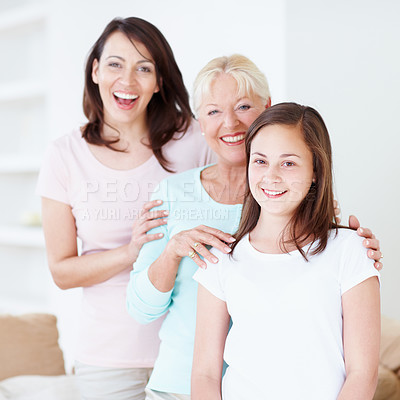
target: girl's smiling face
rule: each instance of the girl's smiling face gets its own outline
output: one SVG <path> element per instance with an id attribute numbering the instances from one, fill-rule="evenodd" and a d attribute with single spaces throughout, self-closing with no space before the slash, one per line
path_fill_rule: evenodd
<path id="1" fill-rule="evenodd" d="M 268 214 L 290 218 L 307 194 L 314 179 L 313 164 L 313 156 L 304 140 L 303 134 L 298 126 L 276 125 L 269 125 L 260 129 L 251 144 L 249 167 L 249 184 L 252 195 L 261 208 L 261 214 Z"/>

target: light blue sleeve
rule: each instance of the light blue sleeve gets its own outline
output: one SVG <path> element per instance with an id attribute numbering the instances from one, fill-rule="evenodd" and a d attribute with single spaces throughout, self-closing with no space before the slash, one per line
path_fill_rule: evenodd
<path id="1" fill-rule="evenodd" d="M 129 314 L 139 322 L 144 324 L 149 323 L 165 314 L 168 310 L 171 300 L 172 290 L 168 292 L 162 292 L 155 288 L 148 277 L 148 270 L 151 264 L 160 256 L 167 244 L 169 239 L 167 224 L 153 229 L 148 233 L 162 233 L 165 235 L 161 238 L 144 244 L 130 274 L 130 278 L 127 289 L 127 309 Z M 152 200 L 161 199 L 164 203 L 152 210 L 162 209 L 170 211 L 170 204 L 168 196 L 168 181 L 165 180 L 160 183 L 159 188 L 152 194 Z"/>

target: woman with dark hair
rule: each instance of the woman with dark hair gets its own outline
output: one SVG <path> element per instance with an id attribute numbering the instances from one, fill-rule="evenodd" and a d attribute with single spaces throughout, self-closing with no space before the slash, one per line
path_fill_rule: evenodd
<path id="1" fill-rule="evenodd" d="M 132 267 L 143 244 L 161 238 L 161 234 L 146 234 L 150 229 L 165 224 L 165 210 L 149 211 L 156 205 L 160 205 L 161 201 L 149 201 L 151 193 L 160 181 L 175 172 L 180 172 L 211 162 L 211 152 L 201 137 L 197 123 L 193 120 L 187 92 L 171 49 L 163 35 L 155 26 L 139 18 L 117 18 L 110 22 L 92 48 L 86 63 L 83 108 L 88 121 L 84 126 L 53 142 L 47 152 L 38 182 L 38 192 L 42 197 L 42 212 L 49 266 L 55 283 L 62 289 L 84 287 L 76 359 L 76 371 L 83 399 L 143 399 L 145 387 L 158 352 L 159 343 L 158 332 L 161 320 L 146 326 L 141 325 L 128 315 L 125 303 L 126 287 Z M 82 252 L 78 256 L 77 237 L 82 241 Z"/>
<path id="2" fill-rule="evenodd" d="M 118 32 L 129 40 L 138 53 L 146 60 L 152 64 L 152 74 L 155 79 L 156 88 L 150 100 L 145 104 L 148 134 L 148 138 L 152 151 L 164 169 L 168 170 L 168 161 L 162 153 L 162 146 L 169 142 L 177 132 L 187 132 L 192 122 L 192 114 L 189 103 L 188 94 L 183 82 L 181 73 L 177 65 L 172 51 L 166 39 L 156 27 L 148 22 L 139 18 L 132 17 L 124 19 L 115 19 L 109 23 L 102 34 L 93 46 L 87 61 L 85 71 L 85 85 L 83 101 L 83 109 L 89 122 L 82 128 L 83 136 L 88 143 L 110 147 L 119 140 L 115 137 L 111 139 L 103 137 L 98 127 L 111 123 L 104 120 L 104 99 L 101 94 L 99 86 L 93 76 L 98 67 L 107 41 L 111 34 Z M 146 49 L 147 55 L 143 54 L 137 44 L 139 43 Z M 132 103 L 138 100 L 132 99 Z"/>
<path id="3" fill-rule="evenodd" d="M 265 110 L 252 124 L 246 137 L 247 183 L 242 215 L 231 253 L 227 255 L 216 249 L 212 253 L 220 259 L 217 265 L 206 262 L 204 269 L 199 269 L 193 277 L 199 284 L 197 303 L 197 319 L 192 377 L 192 400 L 234 399 L 359 400 L 372 399 L 375 392 L 379 359 L 380 323 L 379 274 L 365 254 L 360 237 L 353 231 L 338 225 L 334 212 L 331 145 L 328 132 L 322 118 L 316 110 L 293 103 L 282 103 Z M 221 373 L 223 358 L 229 366 L 221 384 Z M 289 365 L 292 372 L 289 385 L 286 370 Z M 233 325 L 229 331 L 230 318 Z"/>

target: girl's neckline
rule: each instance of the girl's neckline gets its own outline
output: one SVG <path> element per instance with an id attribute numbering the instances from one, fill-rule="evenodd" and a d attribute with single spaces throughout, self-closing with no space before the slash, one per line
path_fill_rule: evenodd
<path id="1" fill-rule="evenodd" d="M 302 257 L 301 253 L 296 249 L 286 253 L 265 253 L 258 250 L 251 244 L 249 234 L 248 232 L 242 239 L 245 245 L 251 253 L 255 256 L 259 258 L 274 258 L 287 259 L 295 257 Z M 313 247 L 317 246 L 317 241 L 312 244 L 311 242 L 302 247 L 302 249 L 306 254 Z"/>

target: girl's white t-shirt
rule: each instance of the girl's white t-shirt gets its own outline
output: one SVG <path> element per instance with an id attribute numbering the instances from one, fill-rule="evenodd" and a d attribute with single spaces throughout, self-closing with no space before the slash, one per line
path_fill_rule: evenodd
<path id="1" fill-rule="evenodd" d="M 132 226 L 145 202 L 149 201 L 152 193 L 161 180 L 172 174 L 162 168 L 154 155 L 137 168 L 129 170 L 116 170 L 105 166 L 97 160 L 82 137 L 80 129 L 76 129 L 72 133 L 55 140 L 49 147 L 46 153 L 37 184 L 37 192 L 40 196 L 59 201 L 71 206 L 77 229 L 77 236 L 82 240 L 82 255 L 113 249 L 130 242 L 132 230 Z M 126 308 L 126 288 L 129 281 L 130 268 L 99 284 L 83 288 L 80 327 L 77 343 L 76 359 L 83 363 L 99 366 L 120 368 L 129 367 L 152 367 L 157 356 L 159 344 L 158 332 L 162 319 L 147 325 L 141 325 L 128 315 Z M 171 141 L 163 147 L 163 155 L 171 162 L 170 167 L 177 172 L 182 171 L 211 163 L 213 156 L 200 132 L 197 122 L 193 121 L 191 128 L 181 139 Z M 179 132 L 175 138 L 183 136 Z"/>
<path id="2" fill-rule="evenodd" d="M 213 249 L 220 262 L 216 265 L 208 263 L 206 271 L 199 269 L 193 277 L 214 295 L 225 302 L 232 319 L 232 325 L 225 344 L 224 359 L 229 366 L 223 380 L 223 400 L 261 399 L 302 400 L 335 400 L 345 380 L 345 371 L 342 335 L 342 310 L 341 297 L 343 293 L 370 277 L 379 275 L 362 244 L 362 239 L 353 230 L 339 229 L 337 237 L 332 231 L 325 251 L 309 258 L 307 263 L 297 250 L 288 254 L 265 254 L 259 252 L 250 244 L 248 234 L 239 242 L 234 251 L 233 258 Z"/>

